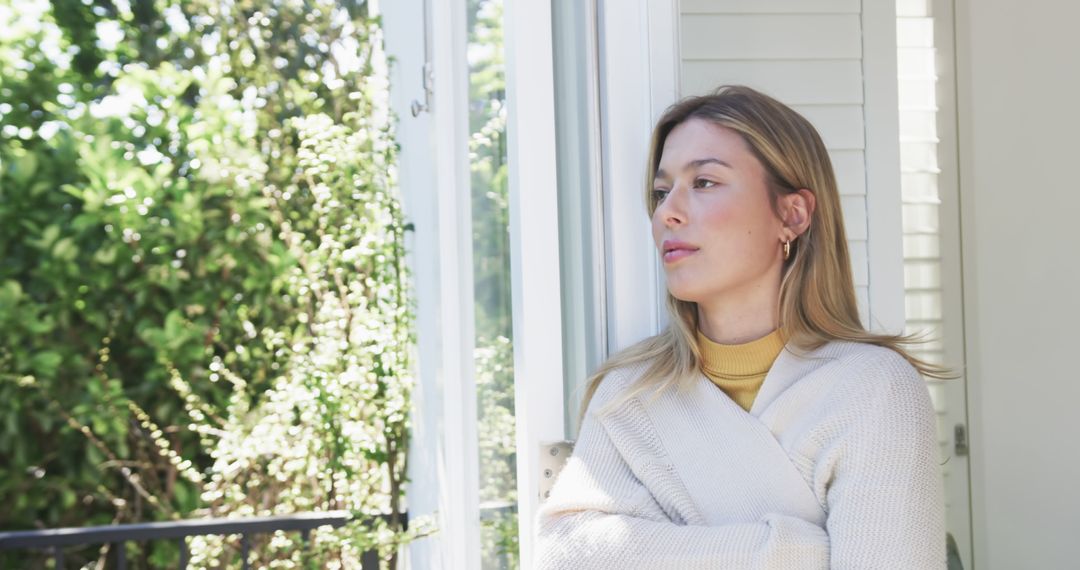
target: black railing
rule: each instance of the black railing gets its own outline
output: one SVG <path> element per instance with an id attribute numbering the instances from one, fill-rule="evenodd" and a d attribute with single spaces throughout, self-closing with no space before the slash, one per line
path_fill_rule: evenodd
<path id="1" fill-rule="evenodd" d="M 190 519 L 177 521 L 24 531 L 0 532 L 0 550 L 46 550 L 51 552 L 57 570 L 63 569 L 63 547 L 109 543 L 114 549 L 117 570 L 126 570 L 127 561 L 125 543 L 129 541 L 140 542 L 154 540 L 178 540 L 180 548 L 180 569 L 186 569 L 189 555 L 186 537 L 208 535 L 241 535 L 240 546 L 243 568 L 249 569 L 250 535 L 296 530 L 302 535 L 303 549 L 307 549 L 311 530 L 324 526 L 341 527 L 353 518 L 347 510 L 263 517 Z M 365 569 L 378 569 L 379 552 L 373 550 L 364 553 L 361 562 Z M 407 516 L 401 513 L 401 521 L 406 524 Z M 391 515 L 383 515 L 383 519 L 389 519 Z"/>

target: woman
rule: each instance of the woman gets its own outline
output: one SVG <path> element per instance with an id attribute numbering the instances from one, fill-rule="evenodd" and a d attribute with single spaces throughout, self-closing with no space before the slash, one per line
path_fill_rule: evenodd
<path id="1" fill-rule="evenodd" d="M 866 332 L 858 315 L 836 183 L 827 152 L 816 130 L 795 111 L 752 89 L 735 86 L 676 103 L 659 120 L 652 140 L 647 199 L 654 239 L 666 271 L 670 328 L 612 357 L 590 380 L 581 430 L 574 450 L 538 516 L 537 568 L 629 569 L 754 568 L 945 568 L 944 498 L 939 468 L 935 416 L 921 373 L 943 378 L 946 371 L 913 358 L 900 346 L 910 338 Z"/>

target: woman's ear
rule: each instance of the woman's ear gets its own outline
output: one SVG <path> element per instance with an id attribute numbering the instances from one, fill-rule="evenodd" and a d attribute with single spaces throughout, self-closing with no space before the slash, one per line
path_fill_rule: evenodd
<path id="1" fill-rule="evenodd" d="M 804 188 L 781 197 L 781 212 L 784 225 L 784 232 L 785 239 L 792 240 L 803 234 L 809 227 L 816 204 L 816 198 L 812 191 Z"/>

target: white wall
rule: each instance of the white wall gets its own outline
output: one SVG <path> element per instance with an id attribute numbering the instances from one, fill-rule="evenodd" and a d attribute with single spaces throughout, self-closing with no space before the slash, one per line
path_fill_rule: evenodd
<path id="1" fill-rule="evenodd" d="M 1080 367 L 1076 358 L 1080 313 L 1080 258 L 1076 228 L 1080 213 L 1080 184 L 1075 173 L 1080 153 L 1080 37 L 1074 27 L 1080 20 L 1080 2 L 1054 0 L 1032 0 L 1022 5 L 1006 0 L 957 0 L 958 97 L 965 280 L 965 299 L 971 415 L 973 510 L 976 567 L 982 570 L 1025 568 L 1076 568 L 1080 521 Z"/>

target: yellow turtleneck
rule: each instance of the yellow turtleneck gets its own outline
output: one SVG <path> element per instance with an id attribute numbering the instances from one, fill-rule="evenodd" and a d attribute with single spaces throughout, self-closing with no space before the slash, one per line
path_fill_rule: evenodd
<path id="1" fill-rule="evenodd" d="M 699 330 L 697 336 L 702 356 L 702 368 L 705 375 L 743 409 L 749 411 L 769 369 L 785 345 L 785 340 L 780 328 L 763 337 L 743 344 L 728 345 L 716 343 L 708 338 Z"/>

